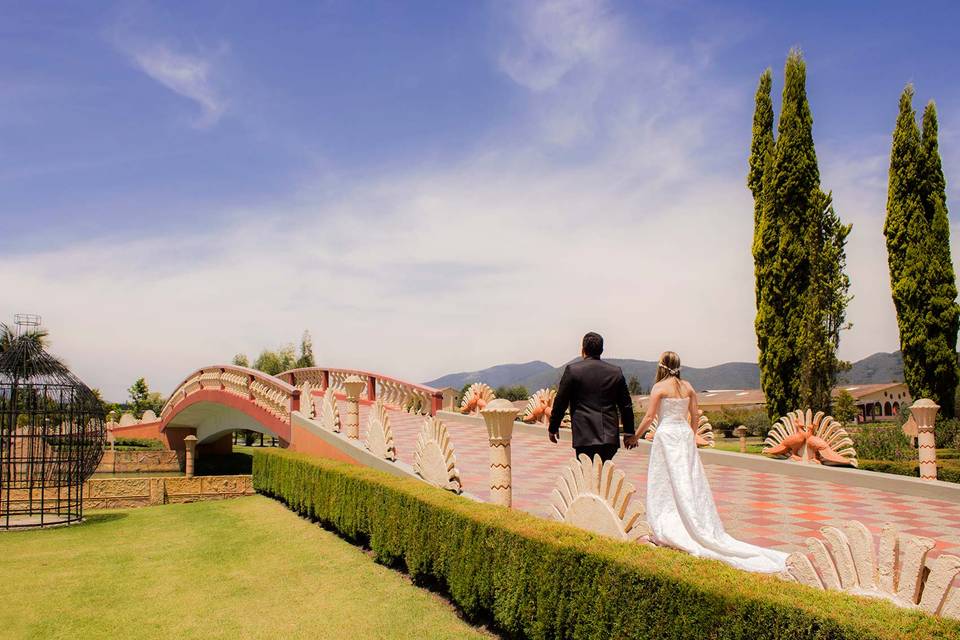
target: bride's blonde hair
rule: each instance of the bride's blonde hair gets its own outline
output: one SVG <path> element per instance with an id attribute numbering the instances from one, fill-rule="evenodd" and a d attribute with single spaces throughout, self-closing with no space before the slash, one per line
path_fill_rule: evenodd
<path id="1" fill-rule="evenodd" d="M 655 380 L 655 384 L 669 377 L 674 377 L 679 390 L 681 377 L 681 364 L 679 356 L 676 352 L 670 351 L 666 351 L 661 354 L 659 360 Z"/>

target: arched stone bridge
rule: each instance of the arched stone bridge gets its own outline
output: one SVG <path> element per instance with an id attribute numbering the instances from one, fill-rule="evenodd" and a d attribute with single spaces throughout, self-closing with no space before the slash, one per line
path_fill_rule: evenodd
<path id="1" fill-rule="evenodd" d="M 295 369 L 273 376 L 254 369 L 232 365 L 213 365 L 196 370 L 184 379 L 170 395 L 157 420 L 112 428 L 115 436 L 158 438 L 173 449 L 183 450 L 183 439 L 188 435 L 196 435 L 200 449 L 216 452 L 230 452 L 232 431 L 250 430 L 278 437 L 282 446 L 296 450 L 314 450 L 316 446 L 309 434 L 300 433 L 300 442 L 292 415 L 300 410 L 302 394 L 306 391 L 318 397 L 330 391 L 342 398 L 345 394 L 344 382 L 351 376 L 361 377 L 365 383 L 361 397 L 366 405 L 379 399 L 392 409 L 432 415 L 443 408 L 445 399 L 449 407 L 453 401 L 452 393 L 366 371 L 317 367 Z"/>

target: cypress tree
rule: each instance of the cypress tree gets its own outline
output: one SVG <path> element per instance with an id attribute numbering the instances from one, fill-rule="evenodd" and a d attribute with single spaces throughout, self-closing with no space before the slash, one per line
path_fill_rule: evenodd
<path id="1" fill-rule="evenodd" d="M 774 116 L 771 97 L 772 73 L 769 68 L 761 74 L 755 97 L 755 108 L 747 184 L 754 198 L 754 236 L 752 250 L 754 256 L 757 304 L 760 305 L 760 294 L 763 289 L 763 270 L 769 263 L 769 256 L 774 252 L 775 236 L 769 230 L 761 227 L 763 200 L 763 176 L 764 170 L 771 160 L 774 146 L 774 136 L 773 132 Z M 758 338 L 761 334 L 762 327 L 757 325 Z"/>
<path id="2" fill-rule="evenodd" d="M 921 200 L 924 210 L 924 216 L 929 228 L 927 243 L 928 277 L 927 340 L 925 351 L 926 361 L 925 371 L 932 396 L 942 407 L 942 414 L 953 417 L 955 393 L 958 383 L 958 375 L 956 350 L 958 329 L 960 329 L 960 308 L 957 304 L 957 288 L 950 247 L 950 227 L 946 201 L 946 186 L 938 144 L 938 124 L 935 104 L 931 100 L 925 108 L 922 121 L 920 178 Z"/>
<path id="3" fill-rule="evenodd" d="M 950 247 L 948 214 L 946 204 L 946 188 L 938 146 L 938 126 L 935 106 L 932 102 L 924 109 L 922 134 L 918 128 L 912 104 L 913 88 L 908 85 L 901 96 L 899 113 L 893 137 L 888 188 L 887 216 L 884 228 L 887 243 L 892 295 L 897 314 L 905 379 L 914 398 L 930 397 L 941 405 L 943 414 L 952 417 L 958 377 L 956 349 L 960 310 L 956 302 L 957 290 Z"/>
<path id="4" fill-rule="evenodd" d="M 762 278 L 756 322 L 765 344 L 760 347 L 759 360 L 762 385 L 769 415 L 775 419 L 796 408 L 799 400 L 801 363 L 799 339 L 802 326 L 802 308 L 809 279 L 809 261 L 804 245 L 807 219 L 812 206 L 811 199 L 819 189 L 819 176 L 812 136 L 812 119 L 805 93 L 805 65 L 798 51 L 792 50 L 786 60 L 781 112 L 776 140 L 770 161 L 763 173 L 760 231 L 762 245 L 770 242 L 773 252 L 765 257 L 766 263 L 761 270 Z"/>
<path id="5" fill-rule="evenodd" d="M 747 183 L 754 196 L 754 252 L 757 308 L 756 325 L 761 381 L 770 417 L 775 419 L 799 407 L 829 410 L 830 394 L 841 364 L 835 357 L 840 331 L 844 327 L 849 281 L 844 272 L 846 239 L 851 227 L 842 225 L 833 208 L 831 196 L 822 192 L 812 132 L 812 118 L 805 89 L 806 67 L 799 50 L 791 50 L 786 61 L 781 113 L 775 140 L 773 134 L 773 112 L 770 97 L 771 74 L 768 69 L 761 76 L 757 92 L 753 134 Z"/>

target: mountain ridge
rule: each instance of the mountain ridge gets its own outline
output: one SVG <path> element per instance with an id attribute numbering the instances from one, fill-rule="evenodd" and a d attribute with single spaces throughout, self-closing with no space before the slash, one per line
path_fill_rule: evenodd
<path id="1" fill-rule="evenodd" d="M 502 364 L 475 371 L 446 374 L 424 384 L 437 388 L 452 387 L 458 389 L 469 383 L 483 382 L 493 387 L 523 385 L 531 392 L 538 389 L 555 385 L 558 381 L 566 364 L 556 367 L 542 361 L 536 360 L 524 363 Z M 760 387 L 759 369 L 755 363 L 739 362 L 730 362 L 708 367 L 683 367 L 683 376 L 698 390 L 715 389 L 754 389 Z M 903 381 L 903 361 L 899 351 L 891 352 L 878 352 L 852 363 L 851 369 L 840 375 L 839 380 L 845 384 L 870 384 Z M 631 359 L 611 358 L 607 361 L 622 367 L 626 378 L 637 377 L 643 389 L 648 390 L 654 378 L 657 365 L 655 361 Z"/>

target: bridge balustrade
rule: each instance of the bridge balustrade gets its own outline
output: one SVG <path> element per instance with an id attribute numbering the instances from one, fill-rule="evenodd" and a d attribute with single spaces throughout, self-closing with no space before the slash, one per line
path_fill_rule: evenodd
<path id="1" fill-rule="evenodd" d="M 314 367 L 295 369 L 279 374 L 280 379 L 295 387 L 307 382 L 315 389 L 326 391 L 331 388 L 335 394 L 347 394 L 343 383 L 351 376 L 357 376 L 365 380 L 365 385 L 360 397 L 371 402 L 379 399 L 386 404 L 404 410 L 433 415 L 442 408 L 443 394 L 441 390 L 426 386 L 408 382 L 370 372 L 359 370 Z"/>

